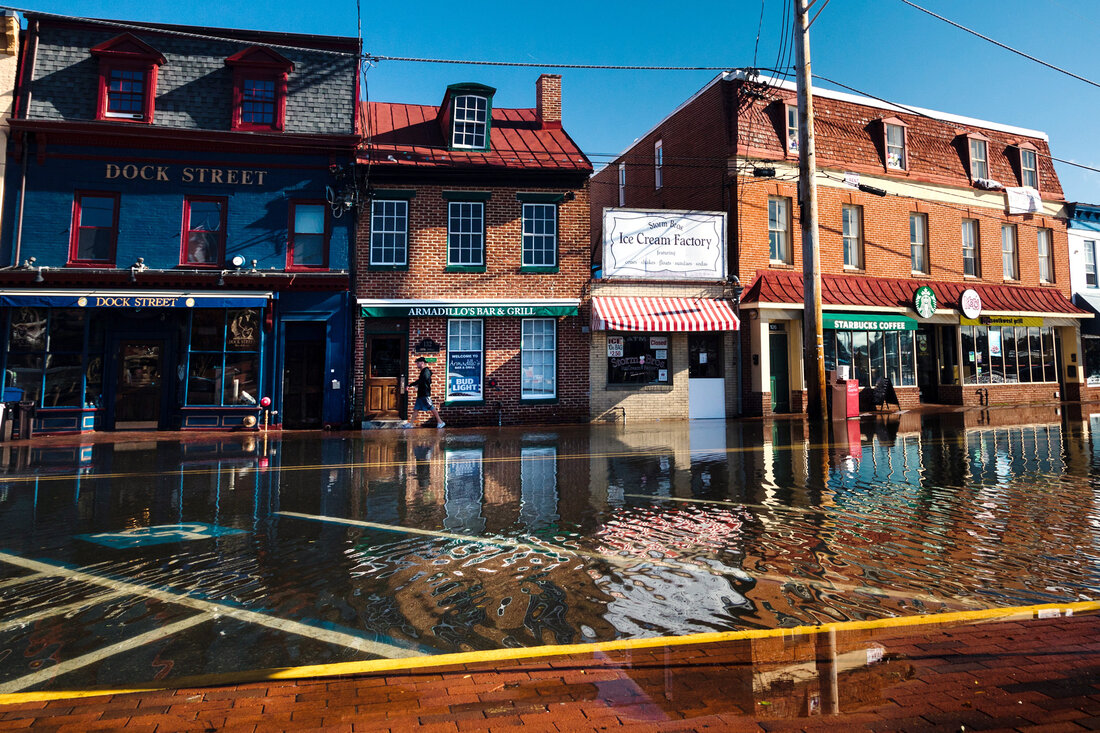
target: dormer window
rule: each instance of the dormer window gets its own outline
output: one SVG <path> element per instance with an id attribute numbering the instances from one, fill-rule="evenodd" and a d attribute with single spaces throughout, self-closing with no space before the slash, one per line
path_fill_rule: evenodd
<path id="1" fill-rule="evenodd" d="M 988 138 L 978 133 L 971 133 L 966 135 L 967 143 L 968 161 L 970 177 L 972 182 L 981 179 L 989 179 L 988 152 Z"/>
<path id="2" fill-rule="evenodd" d="M 888 118 L 883 120 L 884 132 L 884 144 L 886 165 L 887 169 L 902 170 L 908 170 L 907 149 L 907 131 L 905 123 L 896 118 Z"/>
<path id="3" fill-rule="evenodd" d="M 131 34 L 126 33 L 94 47 L 89 50 L 99 61 L 99 78 L 96 119 L 151 123 L 154 115 L 154 104 L 159 67 L 165 63 L 165 59 L 161 53 Z"/>
<path id="4" fill-rule="evenodd" d="M 490 142 L 492 115 L 492 99 L 496 89 L 479 84 L 466 83 L 449 86 L 443 104 L 440 109 L 439 120 L 443 127 L 450 149 L 457 150 L 486 151 L 490 150 Z"/>
<path id="5" fill-rule="evenodd" d="M 1018 145 L 1020 173 L 1020 180 L 1022 186 L 1030 187 L 1035 189 L 1039 189 L 1039 180 L 1037 164 L 1037 151 L 1031 143 L 1026 142 Z"/>
<path id="6" fill-rule="evenodd" d="M 799 151 L 799 122 L 797 106 L 786 105 L 785 109 L 786 125 L 786 151 L 791 154 L 797 155 Z"/>
<path id="7" fill-rule="evenodd" d="M 256 131 L 282 131 L 285 127 L 287 77 L 293 70 L 293 64 L 275 51 L 264 47 L 253 46 L 227 58 L 225 63 L 233 68 L 234 74 L 233 103 L 231 126 L 233 130 Z"/>

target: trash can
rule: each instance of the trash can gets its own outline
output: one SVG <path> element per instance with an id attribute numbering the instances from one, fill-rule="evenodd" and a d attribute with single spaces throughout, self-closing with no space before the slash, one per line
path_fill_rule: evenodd
<path id="1" fill-rule="evenodd" d="M 26 440 L 30 440 L 33 421 L 35 413 L 35 402 L 27 400 L 22 400 L 17 403 L 16 413 L 18 417 L 17 428 L 13 428 L 12 435 L 12 439 Z"/>
<path id="2" fill-rule="evenodd" d="M 17 408 L 24 395 L 24 391 L 19 388 L 8 387 L 4 389 L 0 397 L 0 441 L 4 441 L 11 440 L 13 436 L 13 428 L 14 422 L 17 417 Z"/>

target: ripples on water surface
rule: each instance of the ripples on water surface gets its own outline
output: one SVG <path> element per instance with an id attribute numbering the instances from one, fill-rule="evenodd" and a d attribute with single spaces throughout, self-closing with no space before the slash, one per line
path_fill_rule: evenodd
<path id="1" fill-rule="evenodd" d="M 7 474 L 0 483 L 0 690 L 67 658 L 206 613 L 210 620 L 155 640 L 112 665 L 89 666 L 38 685 L 108 683 L 124 673 L 152 678 L 257 667 L 779 626 L 1097 597 L 1098 580 L 1097 423 L 1050 413 L 1031 414 L 1029 424 L 987 427 L 964 425 L 973 413 L 864 423 L 862 441 L 809 445 L 801 423 L 667 424 L 539 430 L 371 432 L 344 436 L 290 435 L 267 444 L 245 436 L 140 444 L 6 448 Z M 105 546 L 96 536 L 183 522 L 240 532 L 136 546 Z M 64 579 L 67 567 L 95 576 Z"/>

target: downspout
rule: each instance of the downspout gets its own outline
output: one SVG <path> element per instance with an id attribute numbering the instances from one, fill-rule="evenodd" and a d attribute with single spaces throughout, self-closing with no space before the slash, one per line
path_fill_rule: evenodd
<path id="1" fill-rule="evenodd" d="M 27 162 L 29 155 L 28 135 L 24 133 L 21 143 L 23 150 L 20 177 L 19 202 L 16 224 L 15 240 L 11 267 L 18 267 L 20 263 L 25 203 L 25 195 L 27 172 Z M 17 113 L 21 114 L 24 118 L 29 117 L 29 112 L 32 96 L 32 83 L 37 53 L 37 41 L 39 22 L 35 20 L 28 34 L 31 47 L 29 57 L 28 66 L 21 75 L 23 88 L 27 91 Z"/>

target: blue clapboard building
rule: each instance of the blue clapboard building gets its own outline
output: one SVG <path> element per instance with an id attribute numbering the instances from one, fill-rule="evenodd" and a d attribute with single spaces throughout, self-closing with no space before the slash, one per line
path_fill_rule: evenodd
<path id="1" fill-rule="evenodd" d="M 0 246 L 0 320 L 3 336 L 3 388 L 19 390 L 36 403 L 35 432 L 129 429 L 220 429 L 248 426 L 264 417 L 260 404 L 269 397 L 272 422 L 289 429 L 340 425 L 348 421 L 350 246 L 354 239 L 355 196 L 350 166 L 355 148 L 359 45 L 355 39 L 178 26 L 64 21 L 28 12 L 17 83 Z"/>

